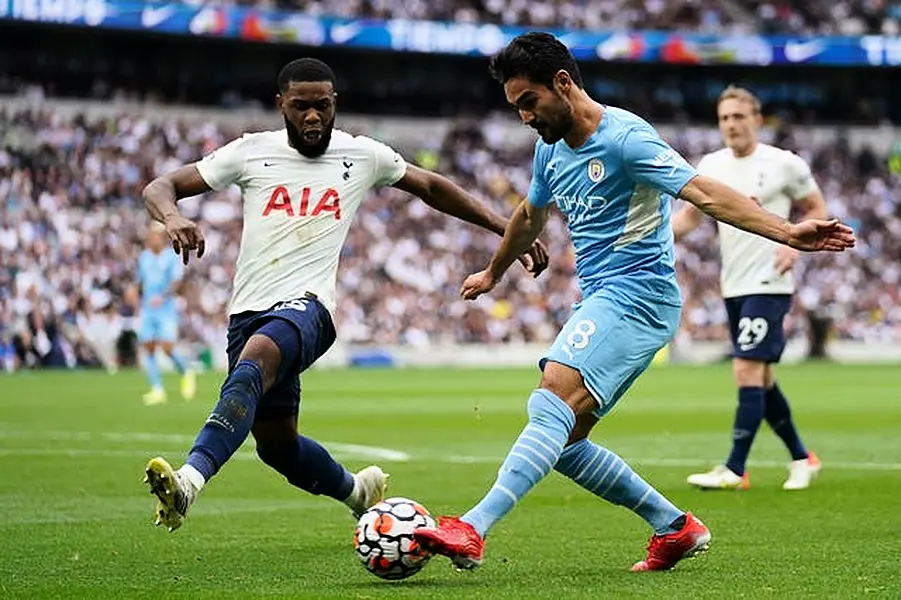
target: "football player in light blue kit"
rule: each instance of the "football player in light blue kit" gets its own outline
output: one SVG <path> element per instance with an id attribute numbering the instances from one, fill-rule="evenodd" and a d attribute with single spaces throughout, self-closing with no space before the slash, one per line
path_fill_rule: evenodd
<path id="1" fill-rule="evenodd" d="M 182 269 L 178 255 L 168 248 L 164 230 L 157 223 L 153 223 L 147 237 L 146 246 L 138 258 L 138 276 L 141 289 L 141 307 L 138 337 L 145 351 L 144 365 L 151 388 L 143 397 L 144 404 L 152 405 L 165 403 L 167 398 L 160 374 L 156 353 L 158 346 L 166 353 L 181 376 L 181 394 L 187 400 L 193 399 L 196 389 L 195 373 L 189 369 L 174 347 L 178 332 L 179 318 L 174 292 L 181 281 Z"/>
<path id="2" fill-rule="evenodd" d="M 533 487 L 553 469 L 611 503 L 627 507 L 646 520 L 654 530 L 646 557 L 632 566 L 633 571 L 664 570 L 708 547 L 712 534 L 700 520 L 678 508 L 634 472 L 618 455 L 586 438 L 598 419 L 608 413 L 676 331 L 682 309 L 674 266 L 673 237 L 670 227 L 671 197 L 678 195 L 719 220 L 801 250 L 841 250 L 854 245 L 853 231 L 836 221 L 808 220 L 794 226 L 721 183 L 701 176 L 643 120 L 630 112 L 596 103 L 584 92 L 578 67 L 568 49 L 548 33 L 528 33 L 516 38 L 492 60 L 491 73 L 503 83 L 508 101 L 517 109 L 524 123 L 534 128 L 542 138 L 536 145 L 529 198 L 518 207 L 488 268 L 467 278 L 462 289 L 463 298 L 473 299 L 493 288 L 515 259 L 541 233 L 553 203 L 564 213 L 575 249 L 577 274 L 583 298 L 541 362 L 542 380 L 528 401 L 529 421 L 502 464 L 495 484 L 480 502 L 460 518 L 443 516 L 437 528 L 419 528 L 413 535 L 429 551 L 449 556 L 458 568 L 473 568 L 482 563 L 486 533 Z"/>

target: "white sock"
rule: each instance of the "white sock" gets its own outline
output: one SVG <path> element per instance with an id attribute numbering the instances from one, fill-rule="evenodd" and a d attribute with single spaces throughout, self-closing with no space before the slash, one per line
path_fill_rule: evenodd
<path id="1" fill-rule="evenodd" d="M 194 488 L 195 492 L 199 492 L 204 486 L 206 482 L 202 474 L 190 464 L 186 464 L 178 469 L 178 472 L 188 480 Z"/>
<path id="2" fill-rule="evenodd" d="M 352 474 L 354 484 L 350 495 L 342 502 L 353 509 L 354 505 L 358 500 L 358 494 L 360 487 L 358 479 L 356 474 Z"/>

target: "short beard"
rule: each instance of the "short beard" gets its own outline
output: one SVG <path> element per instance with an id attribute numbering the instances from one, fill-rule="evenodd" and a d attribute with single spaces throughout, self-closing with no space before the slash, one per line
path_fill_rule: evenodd
<path id="1" fill-rule="evenodd" d="M 544 139 L 545 143 L 552 144 L 564 138 L 572 129 L 574 125 L 574 118 L 571 111 L 565 111 L 555 118 L 553 122 L 547 123 L 546 133 L 550 139 Z"/>
<path id="2" fill-rule="evenodd" d="M 334 119 L 323 128 L 323 132 L 318 142 L 314 144 L 310 144 L 304 141 L 298 129 L 285 117 L 283 117 L 290 145 L 301 154 L 308 158 L 316 158 L 323 155 L 329 147 L 334 125 Z"/>

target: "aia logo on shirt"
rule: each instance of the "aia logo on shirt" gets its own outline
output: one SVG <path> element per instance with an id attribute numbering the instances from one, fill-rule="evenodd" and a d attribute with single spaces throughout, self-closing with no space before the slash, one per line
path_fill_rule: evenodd
<path id="1" fill-rule="evenodd" d="M 273 191 L 262 213 L 263 218 L 275 213 L 282 213 L 287 217 L 314 217 L 328 211 L 334 215 L 335 220 L 341 220 L 340 197 L 337 190 L 328 187 L 321 195 L 314 196 L 310 187 L 303 187 L 299 194 L 299 200 L 293 200 L 285 186 L 278 186 Z"/>

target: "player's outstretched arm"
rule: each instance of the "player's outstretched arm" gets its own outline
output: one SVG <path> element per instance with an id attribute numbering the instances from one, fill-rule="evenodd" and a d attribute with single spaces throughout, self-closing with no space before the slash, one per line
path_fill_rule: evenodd
<path id="1" fill-rule="evenodd" d="M 813 181 L 808 168 L 807 173 L 810 183 L 815 189 L 805 194 L 794 202 L 801 206 L 804 211 L 803 220 L 816 219 L 828 219 L 828 211 L 826 203 L 820 191 L 812 182 Z M 787 246 L 779 246 L 775 253 L 775 266 L 777 274 L 782 275 L 792 270 L 798 259 L 799 255 L 798 251 Z M 807 168 L 805 163 L 804 167 Z"/>
<path id="2" fill-rule="evenodd" d="M 496 214 L 448 179 L 436 173 L 408 164 L 405 175 L 392 186 L 417 196 L 434 209 L 491 231 L 499 235 L 503 235 L 507 222 L 504 218 Z"/>
<path id="3" fill-rule="evenodd" d="M 210 191 L 211 189 L 194 164 L 183 166 L 150 182 L 143 191 L 145 206 L 151 218 L 164 224 L 168 235 L 172 243 L 174 251 L 181 254 L 184 264 L 188 263 L 190 251 L 196 249 L 198 258 L 203 257 L 205 241 L 198 225 L 180 214 L 177 205 L 178 200 Z"/>
<path id="4" fill-rule="evenodd" d="M 547 206 L 541 207 L 535 207 L 527 200 L 523 200 L 515 210 L 499 247 L 485 270 L 467 277 L 462 286 L 461 293 L 464 298 L 471 300 L 493 289 L 518 256 L 535 242 L 546 224 L 549 210 Z"/>
<path id="5" fill-rule="evenodd" d="M 673 215 L 671 222 L 675 241 L 678 242 L 703 223 L 704 213 L 691 203 L 686 203 L 678 212 Z"/>
<path id="6" fill-rule="evenodd" d="M 473 224 L 500 235 L 504 235 L 508 220 L 496 214 L 457 185 L 442 175 L 407 164 L 405 175 L 392 186 L 417 196 L 434 209 Z M 547 250 L 541 242 L 533 238 L 520 252 L 520 260 L 529 271 L 536 277 L 547 267 L 548 260 Z"/>
<path id="7" fill-rule="evenodd" d="M 700 175 L 691 179 L 680 191 L 679 197 L 690 202 L 701 210 L 718 220 L 747 231 L 803 251 L 834 251 L 839 252 L 854 246 L 856 242 L 852 229 L 836 220 L 810 219 L 794 224 L 762 208 L 756 203 L 728 186 L 709 177 Z"/>

